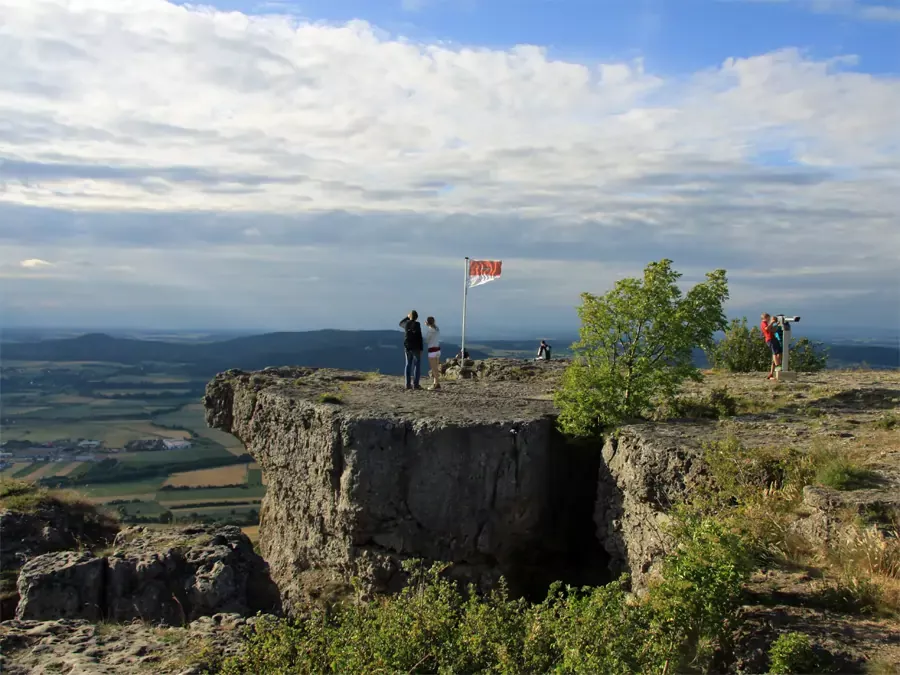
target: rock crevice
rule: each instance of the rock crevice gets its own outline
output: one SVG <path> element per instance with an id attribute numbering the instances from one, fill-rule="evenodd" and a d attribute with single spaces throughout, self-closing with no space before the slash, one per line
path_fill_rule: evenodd
<path id="1" fill-rule="evenodd" d="M 539 598 L 556 579 L 575 585 L 603 583 L 614 573 L 628 570 L 641 583 L 665 545 L 658 532 L 668 500 L 675 500 L 693 471 L 690 453 L 681 448 L 672 456 L 666 443 L 656 446 L 648 429 L 627 430 L 601 448 L 567 441 L 558 431 L 548 383 L 533 375 L 526 382 L 469 380 L 448 383 L 442 393 L 404 392 L 392 378 L 327 370 L 281 368 L 252 373 L 229 370 L 208 385 L 205 400 L 208 424 L 238 436 L 266 473 L 267 492 L 261 511 L 260 542 L 286 610 L 321 594 L 340 593 L 355 577 L 367 592 L 393 591 L 404 584 L 403 562 L 411 558 L 449 562 L 449 575 L 486 588 L 505 575 L 512 593 Z"/>

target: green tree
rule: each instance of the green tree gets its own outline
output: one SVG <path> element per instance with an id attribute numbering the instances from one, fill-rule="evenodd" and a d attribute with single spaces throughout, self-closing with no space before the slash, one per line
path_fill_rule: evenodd
<path id="1" fill-rule="evenodd" d="M 748 327 L 746 317 L 739 320 L 734 318 L 726 331 L 723 339 L 713 345 L 706 353 L 712 367 L 733 372 L 758 372 L 767 370 L 772 360 L 772 354 L 764 339 L 758 326 Z"/>
<path id="2" fill-rule="evenodd" d="M 802 372 L 818 372 L 827 368 L 828 354 L 828 350 L 822 343 L 810 341 L 808 338 L 804 337 L 791 342 L 789 349 L 789 369 L 793 371 Z"/>
<path id="3" fill-rule="evenodd" d="M 714 333 L 727 327 L 722 305 L 729 295 L 725 270 L 711 271 L 702 282 L 683 295 L 677 283 L 681 275 L 671 267 L 672 260 L 664 259 L 646 266 L 643 278 L 628 278 L 618 281 L 612 290 L 600 297 L 587 293 L 582 294 L 580 340 L 572 346 L 575 357 L 565 373 L 562 385 L 555 396 L 560 412 L 560 424 L 564 432 L 580 435 L 588 435 L 627 419 L 642 416 L 657 402 L 673 398 L 685 379 L 699 380 L 701 376 L 692 359 L 694 348 L 712 349 Z"/>

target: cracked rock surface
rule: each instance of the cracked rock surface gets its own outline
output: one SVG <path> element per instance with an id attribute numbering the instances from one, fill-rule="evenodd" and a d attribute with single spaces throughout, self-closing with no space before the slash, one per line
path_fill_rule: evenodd
<path id="1" fill-rule="evenodd" d="M 251 542 L 237 527 L 199 527 L 163 530 L 133 526 L 116 535 L 111 554 L 97 557 L 90 553 L 73 551 L 44 554 L 31 559 L 21 570 L 18 582 L 20 599 L 16 614 L 18 620 L 47 621 L 61 619 L 105 620 L 116 622 L 137 620 L 170 625 L 182 625 L 200 617 L 223 613 L 249 614 L 277 608 L 277 591 L 268 576 L 266 564 L 254 551 Z"/>
<path id="2" fill-rule="evenodd" d="M 525 592 L 544 575 L 559 577 L 575 536 L 571 515 L 577 495 L 590 495 L 580 524 L 588 539 L 593 540 L 591 516 L 596 480 L 597 453 L 586 461 L 568 448 L 556 429 L 548 382 L 537 376 L 528 381 L 445 381 L 441 392 L 405 391 L 395 378 L 328 370 L 281 368 L 251 374 L 230 370 L 209 383 L 205 400 L 208 423 L 239 437 L 267 474 L 267 491 L 261 511 L 260 543 L 287 608 L 312 596 L 340 592 L 356 576 L 367 591 L 391 591 L 404 582 L 402 562 L 409 558 L 449 561 L 459 579 L 486 587 L 505 574 L 514 591 Z M 571 491 L 570 479 L 590 482 L 586 491 Z"/>

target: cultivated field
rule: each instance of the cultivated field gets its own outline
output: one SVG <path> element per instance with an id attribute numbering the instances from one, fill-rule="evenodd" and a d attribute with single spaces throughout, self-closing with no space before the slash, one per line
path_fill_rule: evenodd
<path id="1" fill-rule="evenodd" d="M 173 429 L 177 428 L 186 429 L 198 436 L 206 438 L 221 445 L 235 455 L 241 455 L 246 451 L 240 440 L 231 435 L 216 429 L 212 429 L 207 426 L 205 420 L 203 406 L 198 403 L 191 403 L 183 406 L 176 411 L 156 416 L 153 421 L 158 425 Z"/>
<path id="2" fill-rule="evenodd" d="M 248 465 L 234 465 L 212 469 L 205 469 L 172 474 L 164 484 L 179 487 L 208 487 L 225 486 L 246 484 L 248 480 Z"/>

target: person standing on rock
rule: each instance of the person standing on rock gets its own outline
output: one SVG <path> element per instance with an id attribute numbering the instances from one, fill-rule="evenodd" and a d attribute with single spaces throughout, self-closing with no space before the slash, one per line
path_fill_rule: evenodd
<path id="1" fill-rule="evenodd" d="M 428 352 L 428 360 L 430 372 L 433 382 L 431 390 L 440 390 L 440 331 L 435 321 L 434 317 L 430 316 L 426 320 L 426 325 L 425 342 Z"/>
<path id="2" fill-rule="evenodd" d="M 423 338 L 421 326 L 417 319 L 419 314 L 413 309 L 399 324 L 404 330 L 405 368 L 406 389 L 420 389 L 421 357 L 423 349 Z"/>

